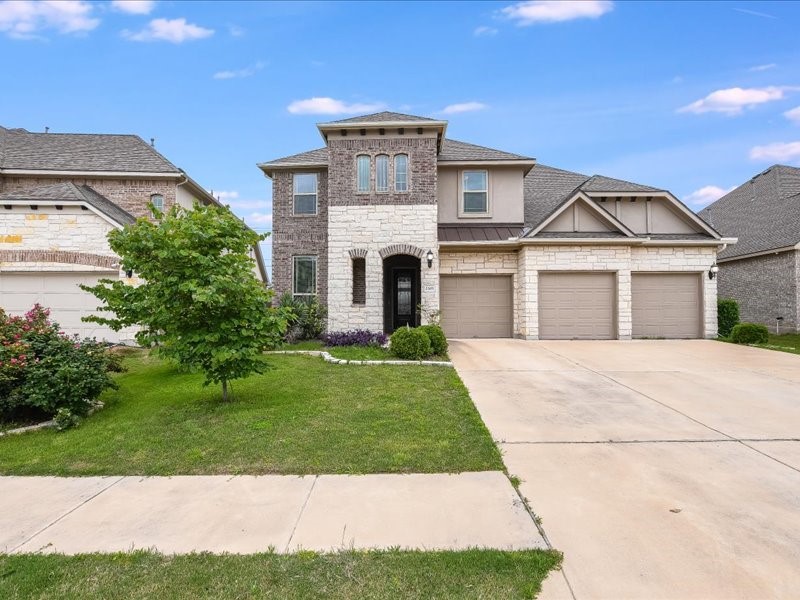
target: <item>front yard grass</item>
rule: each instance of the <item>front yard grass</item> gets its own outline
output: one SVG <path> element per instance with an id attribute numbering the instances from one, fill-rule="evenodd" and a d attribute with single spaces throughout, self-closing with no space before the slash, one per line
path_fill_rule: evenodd
<path id="1" fill-rule="evenodd" d="M 800 354 L 800 334 L 794 333 L 777 335 L 770 332 L 768 344 L 754 344 L 753 347 L 761 348 L 797 354 Z M 721 341 L 730 342 L 729 338 L 720 338 Z"/>
<path id="2" fill-rule="evenodd" d="M 485 550 L 470 550 L 459 552 L 375 551 L 322 554 L 307 552 L 296 554 L 221 555 L 201 554 L 168 556 L 147 552 L 67 556 L 59 555 L 22 555 L 0 556 L 0 597 L 9 600 L 36 598 L 87 599 L 125 598 L 130 599 L 169 598 L 181 599 L 208 598 L 222 599 L 259 598 L 302 599 L 309 598 L 362 599 L 408 598 L 533 598 L 548 572 L 559 565 L 561 558 L 558 552 L 537 550 L 509 552 Z"/>
<path id="3" fill-rule="evenodd" d="M 336 358 L 351 360 L 368 360 L 372 361 L 401 360 L 386 348 L 377 346 L 340 346 L 330 347 L 324 346 L 322 341 L 310 340 L 290 344 L 286 344 L 279 349 L 283 351 L 291 351 L 324 350 Z M 424 359 L 428 361 L 450 361 L 447 356 L 434 356 Z"/>
<path id="4" fill-rule="evenodd" d="M 408 365 L 354 366 L 329 364 L 314 356 L 271 355 L 266 359 L 274 368 L 263 374 L 232 383 L 233 401 L 223 404 L 219 387 L 202 387 L 202 375 L 184 372 L 172 364 L 141 353 L 124 359 L 129 371 L 116 377 L 121 389 L 108 391 L 101 397 L 107 407 L 85 420 L 78 428 L 62 432 L 45 430 L 0 438 L 0 475 L 123 475 L 280 474 L 449 472 L 503 470 L 500 454 L 455 371 L 451 368 Z"/>

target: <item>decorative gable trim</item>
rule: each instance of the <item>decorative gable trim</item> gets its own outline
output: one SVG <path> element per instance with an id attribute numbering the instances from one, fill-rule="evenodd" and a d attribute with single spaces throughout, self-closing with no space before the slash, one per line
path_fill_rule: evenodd
<path id="1" fill-rule="evenodd" d="M 535 236 L 542 231 L 560 215 L 564 213 L 568 208 L 579 202 L 586 208 L 600 219 L 608 223 L 626 236 L 632 238 L 636 237 L 635 233 L 615 217 L 605 210 L 601 208 L 584 192 L 579 191 L 571 197 L 553 211 L 550 215 L 524 236 L 526 238 L 530 238 Z"/>

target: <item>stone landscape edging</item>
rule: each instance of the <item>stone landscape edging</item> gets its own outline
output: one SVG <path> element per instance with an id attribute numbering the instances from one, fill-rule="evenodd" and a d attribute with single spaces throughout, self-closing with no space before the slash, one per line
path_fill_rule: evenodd
<path id="1" fill-rule="evenodd" d="M 430 361 L 422 360 L 418 361 L 404 360 L 357 360 L 336 358 L 326 351 L 316 350 L 297 350 L 281 351 L 269 351 L 267 354 L 298 354 L 314 356 L 318 356 L 327 362 L 333 364 L 373 365 L 418 365 L 429 366 L 454 367 L 451 361 Z"/>

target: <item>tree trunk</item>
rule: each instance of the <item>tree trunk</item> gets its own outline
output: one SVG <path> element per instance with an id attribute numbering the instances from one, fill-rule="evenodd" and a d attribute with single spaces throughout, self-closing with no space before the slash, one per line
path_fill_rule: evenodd
<path id="1" fill-rule="evenodd" d="M 227 380 L 223 380 L 222 383 L 222 396 L 223 402 L 227 402 L 228 400 L 228 391 Z"/>

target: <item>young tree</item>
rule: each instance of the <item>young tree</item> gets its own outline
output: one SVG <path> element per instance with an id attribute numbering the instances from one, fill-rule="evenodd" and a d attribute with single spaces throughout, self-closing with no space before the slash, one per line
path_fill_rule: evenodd
<path id="1" fill-rule="evenodd" d="M 193 211 L 174 206 L 168 213 L 156 213 L 156 222 L 140 218 L 136 223 L 108 234 L 110 246 L 121 258 L 121 269 L 135 272 L 141 280 L 140 285 L 129 285 L 122 281 L 103 279 L 95 287 L 80 286 L 98 297 L 115 317 L 91 316 L 84 319 L 107 325 L 118 332 L 122 327 L 136 325 L 140 327 L 135 339 L 139 344 L 189 367 L 199 368 L 205 375 L 205 385 L 221 382 L 223 399 L 228 400 L 228 382 L 266 369 L 262 352 L 279 344 L 286 329 L 286 311 L 270 307 L 271 294 L 254 275 L 254 262 L 249 253 L 253 246 L 266 237 L 253 232 L 225 207 L 197 205 Z"/>

